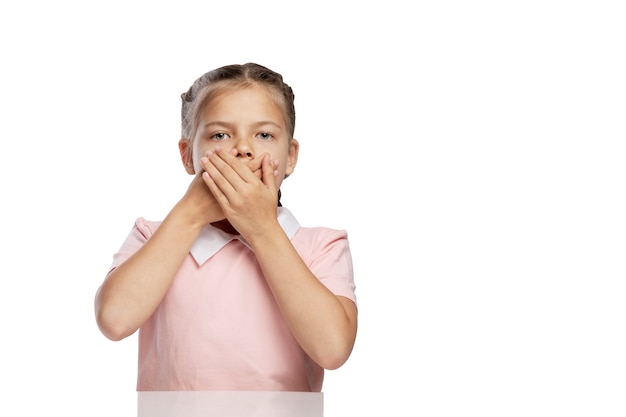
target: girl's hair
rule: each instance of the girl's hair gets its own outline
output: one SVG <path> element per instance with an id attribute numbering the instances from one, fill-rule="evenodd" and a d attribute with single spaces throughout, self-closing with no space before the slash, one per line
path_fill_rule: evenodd
<path id="1" fill-rule="evenodd" d="M 265 86 L 276 102 L 283 110 L 284 119 L 287 126 L 288 139 L 292 139 L 295 131 L 295 117 L 294 94 L 290 86 L 285 83 L 281 75 L 263 66 L 253 63 L 248 63 L 241 65 L 237 64 L 224 66 L 208 72 L 197 79 L 186 93 L 181 94 L 182 101 L 181 118 L 181 136 L 193 141 L 199 122 L 202 111 L 208 102 L 226 88 L 235 87 L 247 87 L 257 85 Z"/>

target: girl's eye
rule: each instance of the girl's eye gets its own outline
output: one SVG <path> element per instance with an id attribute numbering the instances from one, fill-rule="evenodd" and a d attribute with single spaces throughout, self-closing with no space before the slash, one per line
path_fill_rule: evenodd
<path id="1" fill-rule="evenodd" d="M 257 135 L 257 136 L 262 139 L 265 140 L 271 140 L 273 137 L 273 135 L 267 132 L 262 132 Z"/>
<path id="2" fill-rule="evenodd" d="M 222 141 L 228 138 L 228 134 L 224 133 L 217 133 L 213 135 L 210 137 L 214 140 L 218 141 Z"/>

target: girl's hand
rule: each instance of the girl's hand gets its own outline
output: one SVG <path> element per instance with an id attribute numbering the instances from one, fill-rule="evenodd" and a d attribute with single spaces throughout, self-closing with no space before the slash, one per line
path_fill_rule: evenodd
<path id="1" fill-rule="evenodd" d="M 196 222 L 203 227 L 208 224 L 222 220 L 226 218 L 222 209 L 215 196 L 209 189 L 202 176 L 204 171 L 195 175 L 182 199 L 178 203 L 187 207 L 190 218 L 193 222 Z M 262 178 L 262 162 L 267 153 L 249 163 L 248 165 L 240 164 L 244 167 L 259 180 Z"/>
<path id="2" fill-rule="evenodd" d="M 210 223 L 218 221 L 225 218 L 221 208 L 212 194 L 206 185 L 202 177 L 202 172 L 195 175 L 182 199 L 180 200 L 179 205 L 186 208 L 185 212 L 189 218 L 190 221 L 202 227 Z"/>
<path id="3" fill-rule="evenodd" d="M 277 225 L 277 205 L 278 193 L 275 178 L 278 161 L 271 161 L 270 156 L 266 154 L 260 156 L 253 161 L 260 165 L 260 171 L 242 162 L 232 154 L 216 147 L 213 151 L 209 151 L 200 161 L 205 170 L 202 177 L 221 209 L 225 217 L 238 232 L 249 241 L 268 230 Z"/>

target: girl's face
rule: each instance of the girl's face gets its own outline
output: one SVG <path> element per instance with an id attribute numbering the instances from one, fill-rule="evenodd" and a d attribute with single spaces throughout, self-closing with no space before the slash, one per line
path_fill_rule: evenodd
<path id="1" fill-rule="evenodd" d="M 242 88 L 230 88 L 217 95 L 207 103 L 202 112 L 195 136 L 191 142 L 185 138 L 181 139 L 179 149 L 188 173 L 193 174 L 203 171 L 199 161 L 207 151 L 219 145 L 223 149 L 228 150 L 246 164 L 267 154 L 274 160 L 279 160 L 278 173 L 276 179 L 278 188 L 285 176 L 292 173 L 296 165 L 298 154 L 298 143 L 295 139 L 289 140 L 287 129 L 281 107 L 272 99 L 267 89 L 261 85 Z"/>

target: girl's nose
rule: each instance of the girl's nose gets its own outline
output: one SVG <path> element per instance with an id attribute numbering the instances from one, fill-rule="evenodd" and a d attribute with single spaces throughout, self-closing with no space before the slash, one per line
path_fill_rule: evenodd
<path id="1" fill-rule="evenodd" d="M 236 154 L 235 152 L 236 157 L 240 158 L 249 159 L 249 160 L 254 159 L 254 152 L 247 141 L 243 140 L 239 140 L 236 144 L 235 146 Z"/>

